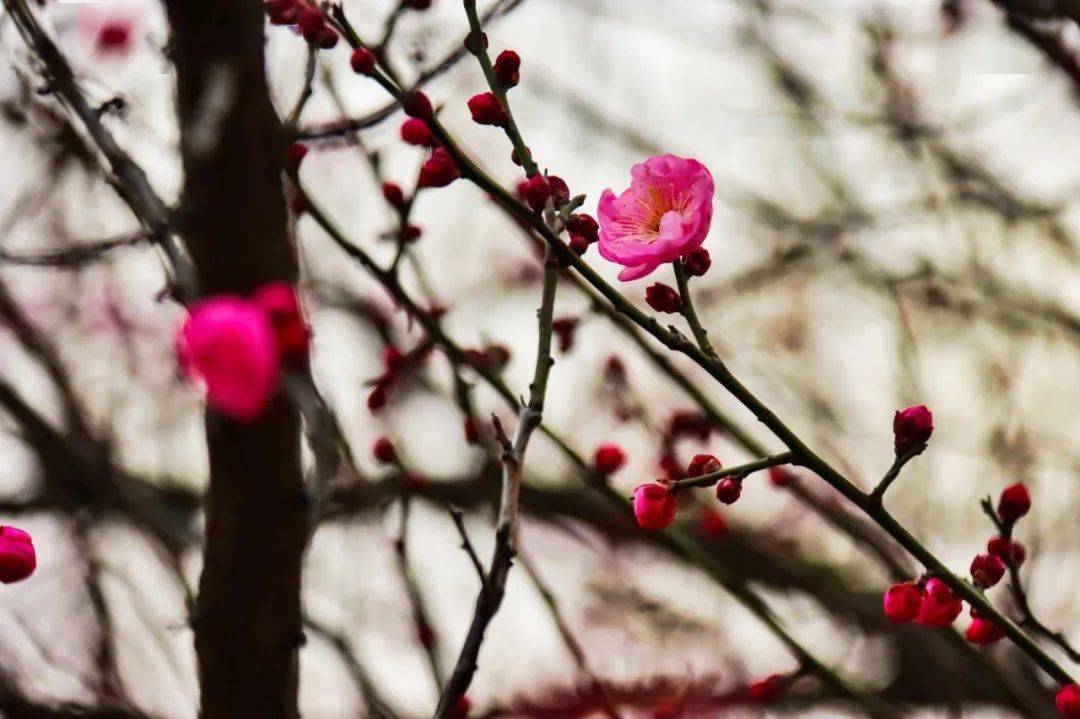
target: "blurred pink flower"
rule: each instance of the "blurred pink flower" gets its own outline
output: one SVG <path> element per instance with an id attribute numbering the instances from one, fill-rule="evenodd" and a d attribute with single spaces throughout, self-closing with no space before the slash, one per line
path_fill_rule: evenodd
<path id="1" fill-rule="evenodd" d="M 80 4 L 77 11 L 76 24 L 79 32 L 90 44 L 96 55 L 125 56 L 134 48 L 136 28 L 141 20 L 142 10 L 139 4 L 125 1 L 112 2 Z"/>
<path id="2" fill-rule="evenodd" d="M 9 583 L 20 581 L 31 575 L 36 567 L 36 553 L 30 535 L 25 531 L 9 526 L 0 526 L 0 582 Z"/>
<path id="3" fill-rule="evenodd" d="M 176 337 L 176 351 L 181 370 L 205 389 L 208 406 L 239 421 L 253 421 L 259 417 L 272 400 L 276 387 L 279 369 L 279 360 L 276 348 L 274 331 L 264 310 L 256 303 L 232 295 L 219 295 L 204 300 L 192 306 L 188 317 Z"/>
<path id="4" fill-rule="evenodd" d="M 700 162 L 668 154 L 655 157 L 633 167 L 631 187 L 617 197 L 611 189 L 604 190 L 597 207 L 600 227 L 599 250 L 604 258 L 625 266 L 618 278 L 624 281 L 638 279 L 649 274 L 662 264 L 671 262 L 702 244 L 709 230 L 712 217 L 712 201 L 715 187 L 711 174 Z"/>

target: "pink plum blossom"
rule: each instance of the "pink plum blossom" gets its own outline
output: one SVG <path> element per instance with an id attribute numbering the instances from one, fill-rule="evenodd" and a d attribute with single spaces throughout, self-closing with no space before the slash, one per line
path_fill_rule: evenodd
<path id="1" fill-rule="evenodd" d="M 36 552 L 30 535 L 25 531 L 9 526 L 0 526 L 0 582 L 9 583 L 20 581 L 31 575 L 36 567 Z"/>
<path id="2" fill-rule="evenodd" d="M 238 421 L 253 421 L 261 415 L 274 397 L 279 371 L 279 362 L 274 330 L 264 310 L 257 303 L 232 295 L 218 295 L 204 300 L 192 306 L 188 317 L 176 337 L 177 355 L 182 372 L 205 389 L 208 406 Z"/>
<path id="3" fill-rule="evenodd" d="M 604 190 L 597 207 L 600 227 L 599 250 L 604 258 L 625 266 L 618 278 L 625 281 L 641 278 L 649 274 L 662 264 L 674 261 L 684 254 L 701 246 L 711 225 L 714 182 L 708 170 L 698 161 L 668 154 L 651 158 L 633 167 L 631 187 L 617 197 L 611 189 Z"/>

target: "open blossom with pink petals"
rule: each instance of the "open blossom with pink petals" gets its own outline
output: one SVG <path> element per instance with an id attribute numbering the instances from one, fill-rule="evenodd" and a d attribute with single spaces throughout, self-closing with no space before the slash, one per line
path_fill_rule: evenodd
<path id="1" fill-rule="evenodd" d="M 597 206 L 600 227 L 599 250 L 604 258 L 625 266 L 618 278 L 625 282 L 647 276 L 662 264 L 671 262 L 702 244 L 711 225 L 714 182 L 708 170 L 700 162 L 668 154 L 655 157 L 634 166 L 631 171 L 632 179 L 630 188 L 617 196 L 610 188 L 604 191 Z"/>
<path id="2" fill-rule="evenodd" d="M 176 337 L 177 356 L 182 370 L 194 381 L 204 387 L 208 405 L 221 413 L 240 421 L 252 421 L 258 418 L 270 403 L 276 390 L 279 368 L 279 361 L 274 330 L 265 311 L 256 303 L 237 296 L 220 295 L 203 300 L 191 307 L 189 316 Z"/>

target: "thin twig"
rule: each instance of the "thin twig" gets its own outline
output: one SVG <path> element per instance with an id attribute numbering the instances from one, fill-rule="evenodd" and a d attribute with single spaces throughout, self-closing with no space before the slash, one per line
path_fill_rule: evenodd
<path id="1" fill-rule="evenodd" d="M 744 464 L 725 468 L 700 476 L 675 481 L 669 486 L 674 490 L 707 487 L 714 485 L 726 477 L 737 477 L 742 478 L 752 473 L 775 466 L 790 464 L 794 458 L 793 452 L 783 452 Z"/>
<path id="2" fill-rule="evenodd" d="M 108 162 L 114 177 L 108 178 L 125 202 L 148 231 L 152 241 L 160 246 L 168 259 L 173 276 L 175 294 L 183 303 L 192 302 L 198 295 L 197 273 L 182 244 L 173 231 L 167 206 L 152 188 L 144 172 L 117 143 L 102 123 L 100 114 L 85 98 L 70 66 L 55 44 L 41 28 L 24 0 L 2 0 L 26 42 L 42 62 L 49 86 L 78 118 L 98 149 Z"/>
<path id="3" fill-rule="evenodd" d="M 464 521 L 462 512 L 451 507 L 447 506 L 447 510 L 451 517 L 462 541 L 461 548 L 465 551 L 476 571 L 482 586 L 486 581 L 486 573 L 478 556 L 468 536 Z"/>

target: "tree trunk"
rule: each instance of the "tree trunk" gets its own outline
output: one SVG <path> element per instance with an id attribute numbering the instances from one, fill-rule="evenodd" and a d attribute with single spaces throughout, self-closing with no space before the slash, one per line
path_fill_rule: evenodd
<path id="1" fill-rule="evenodd" d="M 297 717 L 297 659 L 302 638 L 300 587 L 307 518 L 301 477 L 299 416 L 280 396 L 265 416 L 255 423 L 240 424 L 209 413 L 206 420 L 210 473 L 206 510 L 206 546 L 194 626 L 201 692 L 201 714 L 208 719 Z M 175 62 L 185 182 L 178 221 L 197 268 L 203 293 L 246 293 L 270 280 L 296 280 L 296 252 L 290 240 L 280 172 L 284 143 L 281 126 L 269 98 L 264 69 L 262 5 L 258 0 L 165 0 L 172 31 L 171 54 Z"/>

